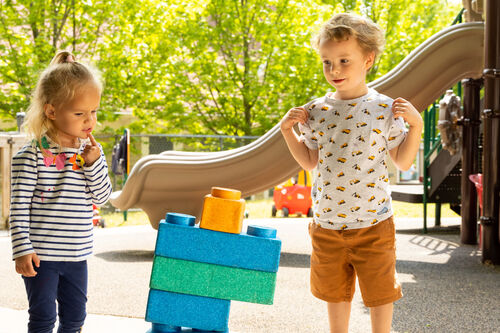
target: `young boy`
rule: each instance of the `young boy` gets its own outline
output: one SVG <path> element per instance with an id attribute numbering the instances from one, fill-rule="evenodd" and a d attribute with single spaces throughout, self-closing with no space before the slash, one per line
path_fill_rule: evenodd
<path id="1" fill-rule="evenodd" d="M 390 332 L 394 302 L 403 296 L 395 268 L 395 231 L 392 214 L 386 158 L 388 152 L 397 167 L 403 170 L 409 169 L 418 151 L 423 123 L 421 116 L 411 103 L 402 98 L 392 99 L 366 86 L 366 75 L 383 46 L 384 36 L 380 28 L 371 21 L 352 14 L 339 14 L 330 19 L 321 29 L 316 41 L 316 45 L 322 60 L 325 79 L 335 88 L 335 92 L 312 101 L 301 107 L 291 108 L 281 121 L 281 131 L 293 156 L 304 169 L 311 170 L 317 166 L 318 170 L 313 189 L 313 200 L 314 218 L 309 227 L 313 248 L 311 259 L 311 292 L 317 297 L 327 302 L 331 332 L 348 332 L 349 315 L 357 275 L 364 303 L 370 309 L 373 332 Z M 293 125 L 299 123 L 300 137 L 295 134 Z M 404 127 L 404 120 L 409 124 L 409 131 Z"/>

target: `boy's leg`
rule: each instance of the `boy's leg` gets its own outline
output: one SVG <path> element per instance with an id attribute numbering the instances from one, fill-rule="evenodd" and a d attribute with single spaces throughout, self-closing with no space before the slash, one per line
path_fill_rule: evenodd
<path id="1" fill-rule="evenodd" d="M 393 303 L 389 303 L 387 304 L 369 308 L 370 309 L 372 333 L 389 333 L 391 329 L 392 318 L 393 312 Z"/>
<path id="2" fill-rule="evenodd" d="M 86 261 L 82 261 L 78 262 L 64 262 L 65 267 L 61 275 L 60 280 L 57 297 L 59 313 L 59 324 L 58 333 L 76 333 L 81 332 L 86 316 L 87 288 L 88 274 Z"/>
<path id="3" fill-rule="evenodd" d="M 328 308 L 329 322 L 330 329 L 330 333 L 347 333 L 348 331 L 349 322 L 351 307 L 351 302 L 346 302 L 332 303 L 328 302 L 327 304 Z"/>
<path id="4" fill-rule="evenodd" d="M 56 262 L 41 261 L 40 267 L 33 267 L 38 272 L 35 277 L 23 277 L 24 282 L 27 293 L 29 304 L 29 314 L 28 333 L 52 333 L 56 319 L 56 304 L 57 288 L 59 276 Z"/>

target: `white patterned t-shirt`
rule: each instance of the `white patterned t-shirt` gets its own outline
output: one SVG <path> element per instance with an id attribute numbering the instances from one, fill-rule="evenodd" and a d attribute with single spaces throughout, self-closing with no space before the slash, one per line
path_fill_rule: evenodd
<path id="1" fill-rule="evenodd" d="M 303 106 L 309 111 L 309 121 L 305 124 L 299 124 L 300 140 L 313 150 L 318 150 L 319 158 L 317 168 L 318 173 L 313 186 L 312 195 L 314 215 L 314 221 L 323 227 L 331 229 L 356 229 L 371 226 L 392 216 L 391 200 L 386 159 L 390 150 L 398 146 L 406 137 L 406 129 L 402 118 L 394 118 L 391 109 L 393 100 L 370 88 L 366 95 L 350 100 L 338 100 L 325 96 L 314 100 Z"/>

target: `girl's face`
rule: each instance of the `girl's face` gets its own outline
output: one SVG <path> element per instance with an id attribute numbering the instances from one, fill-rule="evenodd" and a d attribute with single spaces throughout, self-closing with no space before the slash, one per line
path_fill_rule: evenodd
<path id="1" fill-rule="evenodd" d="M 327 80 L 336 90 L 334 97 L 338 99 L 353 99 L 362 96 L 367 93 L 366 79 L 366 75 L 374 60 L 374 54 L 365 54 L 355 38 L 348 38 L 350 39 L 337 41 L 333 40 L 322 41 L 319 48 L 320 54 L 323 64 L 323 69 L 324 75 Z"/>
<path id="2" fill-rule="evenodd" d="M 58 106 L 56 109 L 47 103 L 45 112 L 48 118 L 52 120 L 57 131 L 57 135 L 60 142 L 63 146 L 74 146 L 78 145 L 78 139 L 87 139 L 89 134 L 92 132 L 97 122 L 97 112 L 100 102 L 100 90 L 93 84 L 89 83 L 78 90 L 73 99 L 68 103 Z"/>

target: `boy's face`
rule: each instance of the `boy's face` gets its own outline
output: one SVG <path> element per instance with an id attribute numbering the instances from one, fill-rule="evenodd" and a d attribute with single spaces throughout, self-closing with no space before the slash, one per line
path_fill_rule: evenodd
<path id="1" fill-rule="evenodd" d="M 336 90 L 334 98 L 339 99 L 353 99 L 362 96 L 367 93 L 366 78 L 367 72 L 372 65 L 374 60 L 374 52 L 366 54 L 359 45 L 357 41 L 353 36 L 348 39 L 339 41 L 331 40 L 321 41 L 319 48 L 320 54 L 323 64 L 323 69 L 324 75 L 327 80 Z"/>

